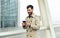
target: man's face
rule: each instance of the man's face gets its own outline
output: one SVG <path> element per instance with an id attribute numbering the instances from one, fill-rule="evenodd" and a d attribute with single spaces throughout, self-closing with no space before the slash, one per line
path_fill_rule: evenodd
<path id="1" fill-rule="evenodd" d="M 27 11 L 30 16 L 33 12 L 33 8 L 32 10 L 30 6 L 27 10 Z"/>

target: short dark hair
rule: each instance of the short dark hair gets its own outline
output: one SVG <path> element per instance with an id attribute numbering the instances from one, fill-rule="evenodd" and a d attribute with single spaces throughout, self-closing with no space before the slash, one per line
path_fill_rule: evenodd
<path id="1" fill-rule="evenodd" d="M 33 9 L 33 5 L 28 5 L 27 8 L 28 10 L 29 6 L 32 10 Z"/>

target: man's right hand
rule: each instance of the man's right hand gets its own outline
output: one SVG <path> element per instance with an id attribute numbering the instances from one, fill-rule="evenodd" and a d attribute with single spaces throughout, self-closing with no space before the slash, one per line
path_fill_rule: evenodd
<path id="1" fill-rule="evenodd" d="M 27 24 L 23 23 L 22 22 L 22 26 L 25 26 Z"/>
<path id="2" fill-rule="evenodd" d="M 22 23 L 23 28 L 26 29 L 27 27 L 26 28 L 26 23 Z"/>

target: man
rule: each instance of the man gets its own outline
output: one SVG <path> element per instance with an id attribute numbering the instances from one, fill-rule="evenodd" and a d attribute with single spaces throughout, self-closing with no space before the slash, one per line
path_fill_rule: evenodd
<path id="1" fill-rule="evenodd" d="M 33 13 L 33 6 L 32 5 L 28 5 L 27 7 L 27 11 L 29 16 L 26 17 L 26 21 L 23 21 L 22 25 L 24 29 L 26 29 L 27 32 L 26 33 L 27 38 L 38 38 L 39 34 L 38 36 L 38 31 L 40 27 L 40 21 L 38 20 L 40 20 L 38 16 Z"/>

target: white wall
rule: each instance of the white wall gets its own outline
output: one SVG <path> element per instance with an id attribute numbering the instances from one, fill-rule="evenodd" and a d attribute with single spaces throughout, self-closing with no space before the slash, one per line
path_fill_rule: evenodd
<path id="1" fill-rule="evenodd" d="M 51 13 L 52 21 L 54 24 L 60 24 L 60 0 L 48 0 L 49 8 Z"/>

